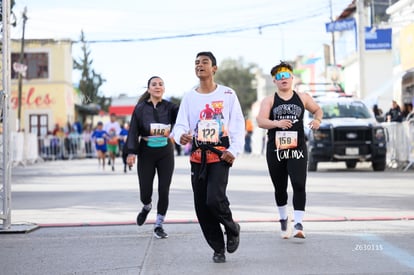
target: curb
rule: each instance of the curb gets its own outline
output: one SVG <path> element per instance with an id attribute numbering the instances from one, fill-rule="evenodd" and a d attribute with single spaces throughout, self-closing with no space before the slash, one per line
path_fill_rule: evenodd
<path id="1" fill-rule="evenodd" d="M 383 221 L 414 220 L 414 216 L 390 217 L 384 216 L 372 217 L 343 217 L 321 218 L 312 218 L 304 219 L 304 222 L 341 222 L 364 221 Z M 98 226 L 115 226 L 132 225 L 136 225 L 136 221 L 121 221 L 117 222 L 90 222 L 68 223 L 47 223 L 37 224 L 37 226 L 42 228 L 65 227 L 75 227 Z M 262 223 L 279 222 L 279 219 L 236 219 L 235 222 L 246 223 Z M 165 221 L 165 224 L 195 224 L 199 222 L 194 219 L 174 219 Z M 155 220 L 150 220 L 145 223 L 148 224 L 155 224 Z"/>

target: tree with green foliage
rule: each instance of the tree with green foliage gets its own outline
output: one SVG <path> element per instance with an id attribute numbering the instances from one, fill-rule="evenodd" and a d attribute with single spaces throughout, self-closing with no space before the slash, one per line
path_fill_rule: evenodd
<path id="1" fill-rule="evenodd" d="M 252 71 L 258 66 L 252 63 L 245 66 L 242 57 L 237 60 L 228 58 L 222 61 L 216 74 L 215 79 L 218 83 L 228 86 L 235 90 L 238 96 L 244 116 L 247 117 L 251 109 L 251 105 L 257 100 L 257 95 L 256 88 L 254 85 L 255 75 Z"/>
<path id="2" fill-rule="evenodd" d="M 87 105 L 93 103 L 99 105 L 101 108 L 101 110 L 108 111 L 109 107 L 111 103 L 111 99 L 101 95 L 99 89 L 105 81 L 100 74 L 96 73 L 94 69 L 92 68 L 93 60 L 91 57 L 91 53 L 83 31 L 81 31 L 80 43 L 83 45 L 81 47 L 83 56 L 76 60 L 74 58 L 73 69 L 81 71 L 81 79 L 80 77 L 78 88 L 81 93 L 83 100 L 83 104 Z"/>

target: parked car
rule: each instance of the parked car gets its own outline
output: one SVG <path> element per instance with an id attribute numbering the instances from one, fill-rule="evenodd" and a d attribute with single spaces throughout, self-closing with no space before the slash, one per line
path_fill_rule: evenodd
<path id="1" fill-rule="evenodd" d="M 356 167 L 358 162 L 371 162 L 374 171 L 384 171 L 386 167 L 386 136 L 384 128 L 377 122 L 373 114 L 367 107 L 363 101 L 353 98 L 344 97 L 332 98 L 326 98 L 320 97 L 315 99 L 323 110 L 324 114 L 322 122 L 318 130 L 306 130 L 309 154 L 308 167 L 308 171 L 316 171 L 318 162 L 345 162 L 347 168 L 351 169 Z M 305 120 L 311 120 L 313 115 L 307 114 Z"/>

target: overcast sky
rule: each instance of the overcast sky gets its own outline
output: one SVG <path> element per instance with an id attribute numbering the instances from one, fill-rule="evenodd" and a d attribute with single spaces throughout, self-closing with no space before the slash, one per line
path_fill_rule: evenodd
<path id="1" fill-rule="evenodd" d="M 139 95 L 144 91 L 148 79 L 154 75 L 159 75 L 164 79 L 166 87 L 166 96 L 180 96 L 198 82 L 194 74 L 194 62 L 196 53 L 200 51 L 213 51 L 219 63 L 226 58 L 238 59 L 243 58 L 245 64 L 255 63 L 266 73 L 282 59 L 292 59 L 299 55 L 322 57 L 322 44 L 330 44 L 331 36 L 325 30 L 325 23 L 330 22 L 332 2 L 332 14 L 334 18 L 353 1 L 349 0 L 290 0 L 286 1 L 274 0 L 233 0 L 219 1 L 175 0 L 153 1 L 131 0 L 110 1 L 104 0 L 16 0 L 14 11 L 18 19 L 18 26 L 12 29 L 12 38 L 22 38 L 22 21 L 21 17 L 24 7 L 27 7 L 26 38 L 71 39 L 78 42 L 82 29 L 88 41 L 93 61 L 93 68 L 107 80 L 100 90 L 107 96 L 116 96 L 120 94 Z M 80 58 L 80 45 L 76 42 L 73 47 L 73 58 Z M 79 75 L 74 71 L 73 81 L 77 82 Z"/>

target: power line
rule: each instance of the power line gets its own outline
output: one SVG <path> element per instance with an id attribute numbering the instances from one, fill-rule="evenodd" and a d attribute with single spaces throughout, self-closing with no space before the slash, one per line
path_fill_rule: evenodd
<path id="1" fill-rule="evenodd" d="M 207 32 L 193 33 L 173 35 L 162 36 L 142 38 L 113 39 L 92 40 L 88 40 L 87 42 L 96 44 L 97 43 L 120 43 L 143 42 L 154 41 L 159 40 L 163 40 L 178 39 L 195 37 L 208 36 L 223 34 L 237 33 L 244 32 L 252 30 L 258 30 L 259 34 L 264 28 L 270 28 L 297 22 L 325 14 L 323 11 L 316 13 L 301 17 L 298 19 L 290 19 L 274 23 L 264 24 L 256 26 L 250 27 L 243 27 L 223 30 L 219 30 Z M 74 41 L 74 43 L 80 43 L 79 39 L 78 41 Z"/>

